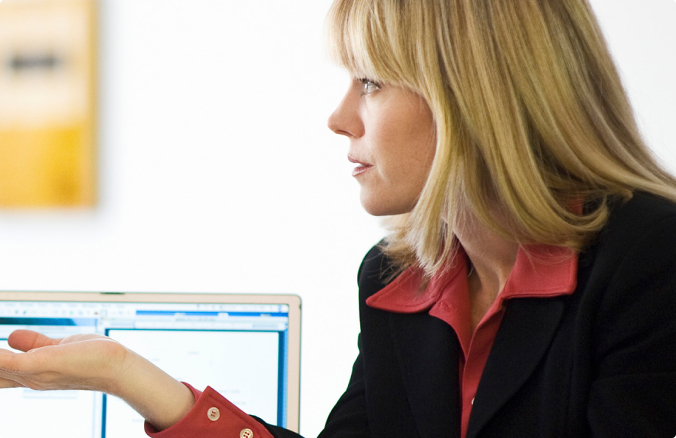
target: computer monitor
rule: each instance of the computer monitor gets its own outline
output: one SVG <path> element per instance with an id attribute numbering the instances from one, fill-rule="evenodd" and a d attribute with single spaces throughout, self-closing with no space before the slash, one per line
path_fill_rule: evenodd
<path id="1" fill-rule="evenodd" d="M 297 431 L 299 417 L 300 301 L 296 295 L 129 293 L 0 292 L 0 348 L 8 348 L 7 337 L 15 329 L 30 329 L 58 338 L 81 333 L 96 333 L 109 336 L 148 359 L 174 377 L 199 389 L 211 386 L 244 411 L 260 417 L 268 422 Z M 35 391 L 24 388 L 0 390 L 0 411 L 3 417 L 2 437 L 122 438 L 145 437 L 142 417 L 118 398 L 88 391 Z"/>

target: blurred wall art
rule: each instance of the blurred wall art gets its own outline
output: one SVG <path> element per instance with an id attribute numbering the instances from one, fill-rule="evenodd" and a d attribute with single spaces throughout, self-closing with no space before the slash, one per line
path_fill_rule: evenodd
<path id="1" fill-rule="evenodd" d="M 96 95 L 95 6 L 93 0 L 5 0 L 0 3 L 0 208 L 94 206 L 96 197 L 95 156 Z"/>

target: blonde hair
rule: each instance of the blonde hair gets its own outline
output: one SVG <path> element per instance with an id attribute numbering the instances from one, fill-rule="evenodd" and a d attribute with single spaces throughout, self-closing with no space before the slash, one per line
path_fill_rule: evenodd
<path id="1" fill-rule="evenodd" d="M 603 36 L 587 0 L 336 0 L 327 18 L 331 52 L 336 60 L 355 75 L 409 88 L 424 98 L 432 111 L 436 125 L 436 154 L 425 186 L 412 212 L 393 218 L 385 251 L 402 269 L 416 264 L 430 277 L 447 265 L 454 255 L 453 235 L 469 212 L 498 234 L 520 243 L 537 243 L 583 249 L 606 223 L 612 198 L 629 199 L 635 189 L 676 200 L 676 180 L 658 165 L 641 138 L 633 113 Z M 571 202 L 594 206 L 583 213 L 571 207 Z"/>

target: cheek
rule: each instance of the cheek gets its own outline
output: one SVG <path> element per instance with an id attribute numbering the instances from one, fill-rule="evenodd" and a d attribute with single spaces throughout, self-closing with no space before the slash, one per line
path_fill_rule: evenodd
<path id="1" fill-rule="evenodd" d="M 417 135 L 413 136 L 403 132 L 398 132 L 399 135 L 381 137 L 379 144 L 382 149 L 376 175 L 377 178 L 362 186 L 362 204 L 369 213 L 376 215 L 390 215 L 407 213 L 414 207 L 426 182 L 434 156 L 435 146 L 434 137 L 430 135 L 421 136 Z"/>
<path id="2" fill-rule="evenodd" d="M 426 181 L 430 171 L 436 148 L 435 136 L 432 129 L 420 128 L 399 131 L 394 138 L 390 138 L 386 145 L 390 145 L 391 149 L 387 155 L 389 164 L 386 168 L 389 172 L 388 178 L 408 188 L 408 192 L 413 191 L 420 192 Z"/>
<path id="3" fill-rule="evenodd" d="M 427 179 L 433 162 L 436 150 L 436 129 L 431 114 L 428 109 L 420 111 L 426 111 L 419 118 L 410 137 L 411 153 L 410 159 L 416 171 L 416 177 L 420 185 L 419 190 L 421 190 Z"/>
<path id="4" fill-rule="evenodd" d="M 361 196 L 362 204 L 369 213 L 376 215 L 386 214 L 391 215 L 409 212 L 415 205 L 427 180 L 436 149 L 436 139 L 435 128 L 429 108 L 420 105 L 420 100 L 416 98 L 402 101 L 379 114 L 378 121 L 370 119 L 367 142 L 375 163 L 375 173 L 362 180 L 362 191 Z"/>

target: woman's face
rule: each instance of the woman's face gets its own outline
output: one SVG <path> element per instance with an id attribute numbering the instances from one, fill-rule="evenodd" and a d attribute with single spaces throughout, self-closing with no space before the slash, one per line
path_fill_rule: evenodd
<path id="1" fill-rule="evenodd" d="M 435 127 L 431 111 L 422 98 L 408 89 L 389 85 L 380 85 L 365 79 L 353 79 L 345 96 L 328 121 L 329 128 L 336 133 L 347 136 L 350 141 L 348 160 L 356 165 L 352 173 L 361 186 L 361 204 L 367 212 L 377 216 L 407 213 L 414 207 L 427 179 L 435 151 Z"/>

